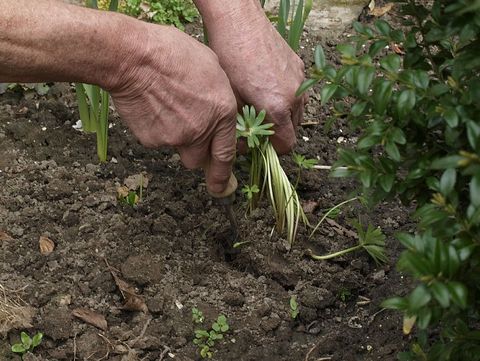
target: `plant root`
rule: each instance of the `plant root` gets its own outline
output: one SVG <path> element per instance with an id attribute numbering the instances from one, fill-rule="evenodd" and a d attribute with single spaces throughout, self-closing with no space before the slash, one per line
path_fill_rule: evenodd
<path id="1" fill-rule="evenodd" d="M 0 337 L 4 338 L 11 329 L 24 329 L 32 327 L 32 320 L 36 310 L 24 302 L 18 294 L 22 290 L 11 290 L 6 288 L 0 284 Z"/>

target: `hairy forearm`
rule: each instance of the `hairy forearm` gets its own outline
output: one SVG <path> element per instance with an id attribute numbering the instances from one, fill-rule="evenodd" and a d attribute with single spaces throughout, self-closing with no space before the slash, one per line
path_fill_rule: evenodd
<path id="1" fill-rule="evenodd" d="M 0 5 L 0 82 L 74 81 L 97 84 L 108 88 L 113 81 L 116 73 L 121 71 L 122 64 L 132 52 L 127 53 L 125 44 L 127 40 L 126 31 L 134 21 L 122 15 L 98 11 L 66 4 L 60 1 L 46 0 L 1 0 Z"/>

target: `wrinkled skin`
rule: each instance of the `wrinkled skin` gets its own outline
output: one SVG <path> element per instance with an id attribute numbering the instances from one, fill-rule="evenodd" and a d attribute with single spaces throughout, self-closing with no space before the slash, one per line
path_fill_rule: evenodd
<path id="1" fill-rule="evenodd" d="M 189 168 L 208 168 L 207 179 L 208 189 L 214 193 L 221 192 L 229 178 L 235 153 L 235 128 L 236 100 L 226 75 L 220 66 L 216 55 L 207 47 L 175 28 L 145 24 L 147 37 L 140 49 L 136 49 L 134 57 L 141 55 L 141 60 L 133 62 L 116 80 L 110 89 L 111 94 L 118 112 L 141 143 L 147 147 L 170 146 L 177 148 L 184 165 Z"/>
<path id="2" fill-rule="evenodd" d="M 291 151 L 296 141 L 295 128 L 303 119 L 304 103 L 307 97 L 296 97 L 295 93 L 304 80 L 304 65 L 302 61 L 291 49 L 268 20 L 259 4 L 259 0 L 245 0 L 239 5 L 236 1 L 223 6 L 229 8 L 219 17 L 210 17 L 207 13 L 205 19 L 209 34 L 210 46 L 218 56 L 221 64 L 229 78 L 236 96 L 239 107 L 245 104 L 254 105 L 257 110 L 265 109 L 267 113 L 267 122 L 274 123 L 275 134 L 271 140 L 278 153 L 286 153 Z M 204 1 L 198 0 L 200 9 L 213 12 L 211 3 L 205 6 Z M 214 3 L 219 0 L 207 0 Z"/>

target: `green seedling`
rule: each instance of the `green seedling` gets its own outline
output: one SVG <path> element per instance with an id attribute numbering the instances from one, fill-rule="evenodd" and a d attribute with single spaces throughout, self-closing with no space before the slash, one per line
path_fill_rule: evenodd
<path id="1" fill-rule="evenodd" d="M 289 303 L 290 309 L 290 315 L 293 320 L 294 320 L 298 317 L 299 313 L 299 307 L 297 302 L 297 298 L 296 296 L 292 296 L 290 299 Z"/>
<path id="2" fill-rule="evenodd" d="M 38 346 L 39 346 L 43 338 L 43 333 L 39 332 L 37 333 L 32 337 L 31 337 L 25 332 L 21 332 L 20 339 L 21 337 L 21 342 L 16 344 L 12 345 L 11 350 L 13 352 L 21 355 L 22 359 L 25 353 L 29 352 L 33 352 L 34 349 Z"/>
<path id="3" fill-rule="evenodd" d="M 244 193 L 247 198 L 248 201 L 251 201 L 255 195 L 259 193 L 260 191 L 260 190 L 256 184 L 255 184 L 251 186 L 250 185 L 246 185 L 241 189 L 242 193 Z"/>
<path id="4" fill-rule="evenodd" d="M 108 120 L 109 106 L 109 94 L 98 86 L 94 85 L 77 83 L 75 84 L 77 100 L 82 128 L 85 132 L 96 133 L 97 145 L 97 154 L 100 162 L 106 162 L 107 158 L 108 138 L 108 132 L 109 124 Z M 117 11 L 118 7 L 118 0 L 111 0 L 108 9 L 111 11 Z M 98 9 L 98 4 L 96 0 L 86 0 L 86 5 L 91 8 Z"/>
<path id="5" fill-rule="evenodd" d="M 342 302 L 346 302 L 351 298 L 352 294 L 350 290 L 345 288 L 342 288 L 339 293 L 338 296 Z"/>
<path id="6" fill-rule="evenodd" d="M 292 1 L 288 0 L 280 0 L 279 13 L 277 21 L 277 29 L 280 34 L 294 51 L 298 51 L 300 44 L 300 40 L 305 24 L 313 5 L 313 0 L 299 0 L 297 4 L 295 0 Z"/>
<path id="7" fill-rule="evenodd" d="M 237 242 L 233 244 L 233 248 L 239 248 L 246 244 L 251 243 L 251 241 L 244 241 L 240 242 Z"/>
<path id="8" fill-rule="evenodd" d="M 229 327 L 226 316 L 222 315 L 219 315 L 216 321 L 212 325 L 210 330 L 201 329 L 195 330 L 195 337 L 193 343 L 198 346 L 200 355 L 203 358 L 212 358 L 215 351 L 214 347 L 216 342 L 223 339 L 225 333 L 229 331 Z"/>
<path id="9" fill-rule="evenodd" d="M 204 322 L 204 316 L 202 311 L 197 308 L 193 307 L 195 308 L 192 308 L 192 321 L 197 324 L 200 324 Z"/>
<path id="10" fill-rule="evenodd" d="M 315 159 L 308 159 L 304 156 L 297 153 L 293 153 L 292 157 L 294 161 L 298 168 L 297 172 L 297 176 L 295 184 L 295 189 L 296 189 L 299 183 L 301 176 L 302 169 L 303 170 L 310 170 L 314 168 L 314 166 L 319 162 Z"/>
<path id="11" fill-rule="evenodd" d="M 271 130 L 272 124 L 264 124 L 266 112 L 262 110 L 258 115 L 254 107 L 245 106 L 242 114 L 237 114 L 237 138 L 245 138 L 249 149 L 250 171 L 250 181 L 246 192 L 249 203 L 249 210 L 251 211 L 257 207 L 261 196 L 266 191 L 273 208 L 276 221 L 276 229 L 279 233 L 283 233 L 286 229 L 287 239 L 291 245 L 295 238 L 300 219 L 307 225 L 307 220 L 301 206 L 299 198 L 294 185 L 292 185 L 281 165 L 278 156 L 268 137 L 275 133 Z M 259 192 L 252 192 L 258 188 Z M 249 199 L 248 192 L 251 196 Z"/>
<path id="12" fill-rule="evenodd" d="M 365 249 L 377 264 L 387 263 L 388 259 L 385 253 L 385 237 L 380 228 L 376 228 L 369 224 L 365 230 L 359 222 L 355 222 L 354 224 L 357 230 L 358 238 L 358 244 L 352 247 L 336 252 L 321 256 L 313 254 L 313 252 L 309 249 L 310 256 L 316 260 L 328 260 L 361 249 Z"/>

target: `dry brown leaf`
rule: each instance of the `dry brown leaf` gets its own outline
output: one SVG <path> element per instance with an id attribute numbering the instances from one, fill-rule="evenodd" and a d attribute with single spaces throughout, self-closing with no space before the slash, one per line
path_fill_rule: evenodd
<path id="1" fill-rule="evenodd" d="M 121 186 L 116 189 L 117 193 L 117 198 L 119 199 L 123 199 L 127 197 L 129 193 L 129 189 L 125 186 Z"/>
<path id="2" fill-rule="evenodd" d="M 48 238 L 44 236 L 41 236 L 39 240 L 39 245 L 40 251 L 42 255 L 48 255 L 52 253 L 55 247 L 55 245 L 53 241 Z"/>
<path id="3" fill-rule="evenodd" d="M 302 206 L 305 213 L 313 213 L 318 206 L 318 202 L 313 200 L 308 200 L 304 202 L 302 202 Z"/>
<path id="4" fill-rule="evenodd" d="M 380 17 L 384 15 L 390 11 L 393 7 L 393 3 L 387 3 L 385 6 L 381 7 L 374 7 L 374 8 L 370 10 L 370 15 L 377 17 Z"/>
<path id="5" fill-rule="evenodd" d="M 405 54 L 405 52 L 402 47 L 401 45 L 395 43 L 391 43 L 390 46 L 391 48 L 396 54 L 403 55 Z"/>
<path id="6" fill-rule="evenodd" d="M 87 309 L 81 308 L 77 308 L 72 311 L 73 316 L 74 316 L 82 320 L 87 323 L 92 325 L 104 331 L 108 330 L 108 325 L 106 320 L 104 316 L 94 311 Z"/>
<path id="7" fill-rule="evenodd" d="M 4 231 L 0 231 L 0 241 L 12 241 L 13 239 L 9 234 Z"/>
<path id="8" fill-rule="evenodd" d="M 125 281 L 119 277 L 115 274 L 112 268 L 110 268 L 110 271 L 114 280 L 122 295 L 125 301 L 123 309 L 133 311 L 140 311 L 146 313 L 148 312 L 148 308 L 145 302 L 141 296 L 137 294 L 134 288 Z"/>
<path id="9" fill-rule="evenodd" d="M 146 172 L 142 172 L 144 173 L 137 174 L 127 177 L 124 181 L 124 185 L 130 190 L 135 191 L 141 187 L 143 188 L 147 188 L 149 183 L 149 178 Z"/>

